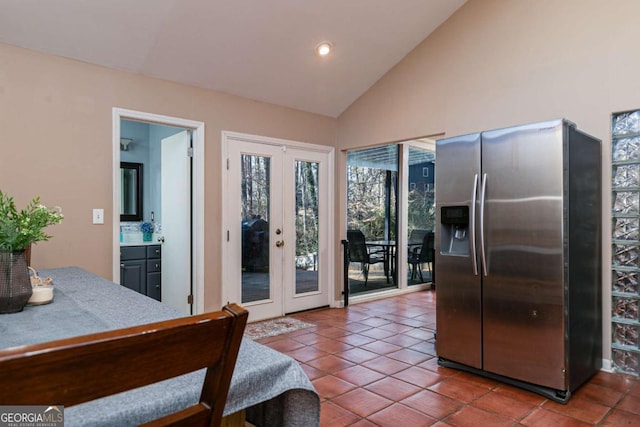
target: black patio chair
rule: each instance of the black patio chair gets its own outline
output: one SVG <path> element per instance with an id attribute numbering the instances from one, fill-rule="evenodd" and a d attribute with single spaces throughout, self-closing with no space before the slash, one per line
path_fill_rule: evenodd
<path id="1" fill-rule="evenodd" d="M 411 266 L 411 279 L 413 280 L 416 275 L 416 269 L 418 273 L 421 281 L 424 284 L 424 280 L 422 272 L 422 264 L 427 264 L 429 272 L 432 273 L 431 265 L 434 261 L 435 250 L 434 247 L 434 232 L 428 232 L 424 234 L 421 248 L 415 248 L 409 253 L 408 262 Z"/>
<path id="2" fill-rule="evenodd" d="M 380 263 L 385 263 L 386 259 L 382 250 L 376 251 L 370 251 L 368 245 L 367 247 L 364 234 L 359 230 L 347 230 L 347 236 L 349 251 L 349 262 L 357 262 L 361 263 L 363 272 L 365 279 L 365 287 L 367 286 L 369 269 L 371 264 Z"/>

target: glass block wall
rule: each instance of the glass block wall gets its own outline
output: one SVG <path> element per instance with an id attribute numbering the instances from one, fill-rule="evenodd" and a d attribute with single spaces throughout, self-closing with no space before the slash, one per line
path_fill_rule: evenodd
<path id="1" fill-rule="evenodd" d="M 612 350 L 612 359 L 615 370 L 636 375 L 640 375 L 640 341 L 639 337 L 640 327 L 639 307 L 640 295 L 638 284 L 638 276 L 640 272 L 640 207 L 639 203 L 640 187 L 640 110 L 613 114 L 612 122 L 612 198 L 613 202 L 612 221 Z"/>

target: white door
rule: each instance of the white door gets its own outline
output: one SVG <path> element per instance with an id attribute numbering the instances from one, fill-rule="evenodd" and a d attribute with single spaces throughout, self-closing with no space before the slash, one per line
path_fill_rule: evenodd
<path id="1" fill-rule="evenodd" d="M 249 310 L 251 321 L 281 316 L 288 313 L 329 305 L 329 277 L 332 269 L 330 235 L 331 225 L 329 189 L 331 180 L 330 171 L 330 149 L 321 151 L 289 146 L 278 140 L 226 136 L 227 163 L 225 232 L 227 236 L 223 249 L 224 270 L 223 300 L 238 301 Z"/>
<path id="2" fill-rule="evenodd" d="M 162 234 L 164 241 L 162 245 L 161 290 L 161 301 L 187 314 L 192 314 L 190 298 L 192 292 L 191 273 L 191 193 L 191 159 L 189 155 L 190 141 L 190 131 L 186 130 L 161 140 L 161 194 Z"/>

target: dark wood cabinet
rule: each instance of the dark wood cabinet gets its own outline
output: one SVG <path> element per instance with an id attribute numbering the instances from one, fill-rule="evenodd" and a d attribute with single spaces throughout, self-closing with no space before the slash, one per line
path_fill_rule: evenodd
<path id="1" fill-rule="evenodd" d="M 120 255 L 120 284 L 139 293 L 146 295 L 159 301 L 161 300 L 161 245 L 150 245 L 148 246 L 121 246 Z"/>

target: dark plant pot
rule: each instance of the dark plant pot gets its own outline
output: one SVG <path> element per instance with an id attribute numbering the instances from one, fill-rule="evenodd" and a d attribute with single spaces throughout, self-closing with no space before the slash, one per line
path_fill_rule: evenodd
<path id="1" fill-rule="evenodd" d="M 147 242 L 152 241 L 152 239 L 153 233 L 149 232 L 144 232 L 143 235 L 143 241 Z"/>
<path id="2" fill-rule="evenodd" d="M 21 251 L 0 251 L 0 313 L 13 313 L 22 311 L 32 294 L 32 287 L 29 277 L 26 258 L 24 249 Z"/>

